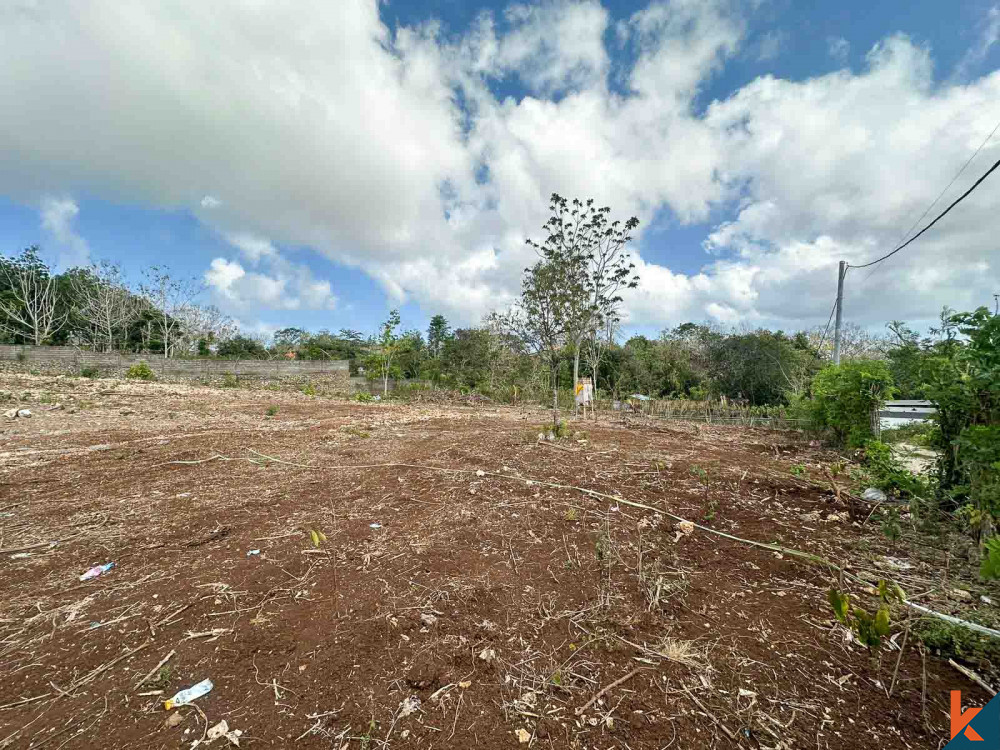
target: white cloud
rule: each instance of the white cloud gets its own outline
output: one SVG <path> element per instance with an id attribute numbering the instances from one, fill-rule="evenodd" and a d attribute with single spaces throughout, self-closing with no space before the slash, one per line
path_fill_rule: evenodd
<path id="1" fill-rule="evenodd" d="M 980 24 L 980 32 L 975 44 L 971 45 L 958 63 L 952 76 L 952 80 L 964 80 L 985 60 L 992 47 L 1000 41 L 1000 5 L 994 5 L 988 9 Z"/>
<path id="2" fill-rule="evenodd" d="M 73 199 L 48 196 L 41 201 L 40 214 L 42 228 L 54 239 L 58 246 L 58 266 L 62 268 L 84 265 L 90 261 L 90 248 L 86 240 L 74 231 L 73 223 L 79 212 L 79 207 Z"/>
<path id="3" fill-rule="evenodd" d="M 845 38 L 837 36 L 832 36 L 827 39 L 828 54 L 839 63 L 846 63 L 850 50 L 850 43 Z"/>
<path id="4" fill-rule="evenodd" d="M 264 271 L 247 271 L 239 261 L 218 257 L 212 260 L 203 277 L 215 302 L 224 309 L 236 314 L 265 309 L 290 310 L 330 310 L 336 308 L 337 300 L 329 281 L 317 279 L 306 265 L 292 263 L 282 256 L 269 240 L 244 232 L 228 233 L 225 238 L 243 254 L 252 265 L 264 265 Z"/>
<path id="5" fill-rule="evenodd" d="M 934 80 L 932 51 L 890 32 L 867 56 L 867 68 L 794 81 L 762 76 L 715 103 L 698 100 L 710 81 L 747 45 L 748 16 L 728 0 L 658 0 L 620 20 L 595 1 L 514 5 L 498 17 L 482 14 L 467 32 L 448 35 L 435 23 L 389 30 L 375 0 L 238 3 L 122 4 L 66 0 L 31 7 L 0 5 L 0 194 L 28 200 L 71 187 L 108 200 L 190 210 L 229 241 L 239 256 L 212 260 L 205 277 L 228 310 L 329 308 L 336 299 L 329 284 L 283 256 L 277 247 L 302 246 L 371 274 L 397 302 L 409 300 L 465 323 L 512 300 L 531 255 L 523 239 L 540 233 L 550 192 L 598 199 L 623 218 L 635 213 L 646 227 L 663 208 L 681 224 L 726 217 L 705 239 L 705 266 L 689 275 L 640 258 L 641 284 L 626 300 L 631 323 L 654 326 L 707 318 L 798 326 L 827 321 L 839 258 L 858 263 L 884 252 L 922 212 L 1000 117 L 1000 72 L 955 84 Z M 962 308 L 988 301 L 1000 261 L 994 240 L 1000 220 L 985 188 L 876 275 L 849 274 L 847 316 L 870 324 L 890 318 L 930 318 L 943 303 Z M 530 95 L 499 100 L 490 86 L 517 78 Z M 613 64 L 605 41 L 611 28 L 635 62 Z M 845 63 L 849 44 L 835 38 L 829 53 Z M 970 176 L 1000 148 L 993 142 L 970 169 Z"/>
<path id="6" fill-rule="evenodd" d="M 758 43 L 757 61 L 764 62 L 774 60 L 780 55 L 782 48 L 787 40 L 787 34 L 780 31 L 770 31 L 762 35 Z"/>

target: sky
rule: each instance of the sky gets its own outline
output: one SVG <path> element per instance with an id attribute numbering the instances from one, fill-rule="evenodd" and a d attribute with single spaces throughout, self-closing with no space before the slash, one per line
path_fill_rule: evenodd
<path id="1" fill-rule="evenodd" d="M 158 263 L 206 285 L 202 301 L 219 305 L 249 332 L 267 333 L 285 326 L 373 331 L 392 307 L 401 308 L 404 328 L 423 328 L 436 312 L 460 328 L 516 301 L 523 269 L 535 260 L 526 238 L 541 239 L 551 193 L 609 205 L 615 218 L 641 220 L 630 249 L 641 281 L 623 300 L 625 330 L 652 334 L 687 321 L 796 330 L 827 324 L 835 296 L 838 260 L 858 265 L 883 255 L 951 202 L 1000 157 L 1000 131 L 982 145 L 1000 121 L 1000 4 L 997 0 L 809 3 L 780 0 L 549 1 L 537 3 L 377 0 L 235 0 L 122 3 L 109 0 L 7 0 L 0 4 L 0 251 L 10 255 L 35 243 L 60 270 L 109 258 L 137 281 L 142 268 Z M 849 271 L 845 287 L 844 318 L 874 329 L 895 318 L 926 328 L 945 305 L 959 310 L 991 305 L 1000 288 L 1000 176 L 994 176 L 916 243 L 875 268 Z"/>

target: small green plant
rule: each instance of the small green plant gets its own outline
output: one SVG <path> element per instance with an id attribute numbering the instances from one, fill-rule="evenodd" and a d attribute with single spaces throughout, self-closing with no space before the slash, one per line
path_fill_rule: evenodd
<path id="1" fill-rule="evenodd" d="M 164 665 L 158 670 L 153 678 L 147 683 L 154 689 L 164 689 L 169 686 L 172 676 L 172 671 L 170 665 Z"/>
<path id="2" fill-rule="evenodd" d="M 265 414 L 268 417 L 273 417 L 277 415 L 279 411 L 278 407 L 275 405 L 271 405 L 266 409 Z"/>
<path id="3" fill-rule="evenodd" d="M 806 467 L 802 464 L 798 464 L 791 467 L 790 473 L 795 476 L 802 476 L 806 474 Z"/>
<path id="4" fill-rule="evenodd" d="M 575 522 L 579 520 L 579 515 L 577 509 L 574 507 L 569 507 L 565 512 L 565 520 L 569 522 Z"/>
<path id="5" fill-rule="evenodd" d="M 985 548 L 980 567 L 980 576 L 982 580 L 986 581 L 1000 578 L 1000 538 L 993 537 L 985 541 Z"/>
<path id="6" fill-rule="evenodd" d="M 904 592 L 894 583 L 880 579 L 878 588 L 880 604 L 874 615 L 860 607 L 850 608 L 850 595 L 832 587 L 828 593 L 828 600 L 838 621 L 852 630 L 856 635 L 861 643 L 871 650 L 878 650 L 881 646 L 883 637 L 888 635 L 890 628 L 890 605 L 894 602 L 902 602 L 905 598 Z"/>
<path id="7" fill-rule="evenodd" d="M 95 379 L 99 377 L 100 373 L 98 367 L 82 367 L 80 373 L 81 377 Z"/>
<path id="8" fill-rule="evenodd" d="M 305 395 L 310 396 L 314 396 L 318 395 L 318 392 L 314 385 L 310 382 L 300 387 L 300 391 Z"/>
<path id="9" fill-rule="evenodd" d="M 371 393 L 365 391 L 361 391 L 356 394 L 355 399 L 357 402 L 364 403 L 369 403 L 375 400 Z"/>
<path id="10" fill-rule="evenodd" d="M 890 507 L 886 513 L 882 521 L 881 528 L 883 534 L 888 540 L 894 544 L 901 536 L 901 530 L 899 512 L 896 507 Z"/>
<path id="11" fill-rule="evenodd" d="M 131 379 L 135 379 L 149 381 L 153 380 L 155 377 L 154 373 L 147 362 L 142 361 L 129 367 L 126 373 L 126 378 Z"/>
<path id="12" fill-rule="evenodd" d="M 339 428 L 345 433 L 352 436 L 363 439 L 370 437 L 370 433 L 358 427 L 351 425 L 346 425 Z"/>
<path id="13" fill-rule="evenodd" d="M 221 386 L 224 388 L 236 388 L 240 385 L 237 377 L 234 373 L 228 372 L 223 375 Z"/>

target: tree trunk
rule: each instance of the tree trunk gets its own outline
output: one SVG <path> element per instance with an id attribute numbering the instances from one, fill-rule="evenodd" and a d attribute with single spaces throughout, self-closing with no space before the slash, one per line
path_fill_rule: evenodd
<path id="1" fill-rule="evenodd" d="M 573 379 L 572 392 L 574 396 L 574 416 L 576 416 L 579 408 L 576 399 L 576 393 L 579 377 L 580 350 L 581 342 L 577 341 L 574 348 L 574 358 Z"/>
<path id="2" fill-rule="evenodd" d="M 387 393 L 388 373 L 388 369 L 383 370 L 383 398 L 387 398 Z"/>
<path id="3" fill-rule="evenodd" d="M 553 393 L 553 430 L 554 432 L 558 431 L 559 420 L 558 397 L 558 385 L 557 376 L 558 372 L 556 366 L 550 366 L 550 374 Z"/>

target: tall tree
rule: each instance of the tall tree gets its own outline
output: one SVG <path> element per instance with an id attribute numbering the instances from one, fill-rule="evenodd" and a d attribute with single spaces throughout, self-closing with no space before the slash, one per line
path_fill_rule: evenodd
<path id="1" fill-rule="evenodd" d="M 635 216 L 624 223 L 610 220 L 611 207 L 595 207 L 593 198 L 583 202 L 576 198 L 571 202 L 554 192 L 550 199 L 550 218 L 544 227 L 547 236 L 541 244 L 529 239 L 528 243 L 546 260 L 581 267 L 581 276 L 575 296 L 569 301 L 567 337 L 574 354 L 573 371 L 574 386 L 578 380 L 582 341 L 592 338 L 609 323 L 613 325 L 619 322 L 619 312 L 622 301 L 621 290 L 638 286 L 638 278 L 626 249 L 639 222 Z M 591 347 L 591 353 L 597 355 L 592 369 L 595 378 L 600 361 L 601 347 Z"/>
<path id="2" fill-rule="evenodd" d="M 368 359 L 369 366 L 373 366 L 375 371 L 383 382 L 383 397 L 388 394 L 388 381 L 394 370 L 395 361 L 399 354 L 401 347 L 400 339 L 396 332 L 396 328 L 400 325 L 401 320 L 399 311 L 395 309 L 390 312 L 386 321 L 381 324 L 378 334 L 371 341 L 371 352 Z"/>
<path id="3" fill-rule="evenodd" d="M 432 357 L 437 358 L 442 354 L 443 348 L 445 343 L 452 335 L 447 319 L 442 314 L 436 314 L 431 318 L 427 333 L 427 347 L 429 352 Z"/>
<path id="4" fill-rule="evenodd" d="M 67 313 L 60 310 L 56 280 L 50 273 L 46 264 L 39 256 L 37 247 L 32 245 L 15 258 L 0 257 L 0 328 L 13 337 L 38 345 L 43 344 L 66 324 Z"/>
<path id="5" fill-rule="evenodd" d="M 179 345 L 186 311 L 193 304 L 194 300 L 203 290 L 204 286 L 195 279 L 175 278 L 166 266 L 155 265 L 143 271 L 144 280 L 140 287 L 142 294 L 160 314 L 150 322 L 157 325 L 162 338 L 164 358 L 168 358 Z"/>
<path id="6" fill-rule="evenodd" d="M 104 261 L 72 274 L 71 281 L 75 314 L 85 323 L 93 338 L 93 344 L 107 352 L 114 351 L 116 342 L 125 339 L 128 327 L 139 315 L 138 300 L 129 289 L 120 266 L 108 261 Z"/>
<path id="7" fill-rule="evenodd" d="M 553 426 L 558 427 L 559 420 L 558 401 L 558 373 L 560 354 L 576 324 L 580 299 L 586 294 L 586 273 L 577 255 L 552 252 L 523 273 L 521 298 L 518 307 L 510 314 L 508 326 L 523 342 L 546 360 L 553 399 Z"/>

